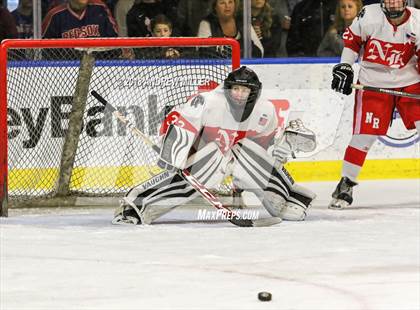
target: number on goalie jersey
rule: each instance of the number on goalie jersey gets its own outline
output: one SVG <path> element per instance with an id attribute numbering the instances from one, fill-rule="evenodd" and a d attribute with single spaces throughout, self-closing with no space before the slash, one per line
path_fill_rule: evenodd
<path id="1" fill-rule="evenodd" d="M 380 4 L 373 4 L 364 7 L 352 24 L 343 35 L 345 46 L 343 50 L 340 64 L 334 66 L 332 88 L 344 94 L 350 94 L 353 81 L 353 71 L 351 66 L 359 58 L 360 69 L 359 74 L 359 80 L 363 85 L 384 88 L 388 88 L 409 93 L 420 94 L 420 10 L 407 6 L 407 0 L 382 0 Z M 368 91 L 357 90 L 355 96 L 353 131 L 353 136 L 345 152 L 342 173 L 342 178 L 333 194 L 333 199 L 328 207 L 335 209 L 340 209 L 352 203 L 352 187 L 356 185 L 357 178 L 369 150 L 379 136 L 386 135 L 396 108 L 402 120 L 407 129 L 416 129 L 420 135 L 420 103 L 418 99 L 402 97 Z"/>
<path id="2" fill-rule="evenodd" d="M 266 151 L 278 130 L 278 112 L 271 102 L 259 99 L 262 86 L 256 74 L 247 67 L 242 67 L 229 74 L 223 85 L 210 92 L 199 94 L 192 98 L 184 106 L 175 108 L 167 117 L 161 129 L 163 136 L 160 159 L 170 166 L 182 169 L 186 168 L 203 184 L 210 189 L 221 183 L 227 175 L 232 175 L 234 186 L 254 192 L 271 215 L 290 220 L 303 220 L 306 215 L 306 210 L 315 196 L 312 192 L 296 185 L 285 169 L 276 169 L 276 160 Z M 114 219 L 113 223 L 141 223 L 148 224 L 171 209 L 192 199 L 198 195 L 193 188 L 176 173 L 166 171 L 131 190 L 125 198 Z"/>

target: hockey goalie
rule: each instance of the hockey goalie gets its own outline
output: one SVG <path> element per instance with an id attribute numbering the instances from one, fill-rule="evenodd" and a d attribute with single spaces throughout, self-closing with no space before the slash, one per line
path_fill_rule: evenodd
<path id="1" fill-rule="evenodd" d="M 161 127 L 162 139 L 159 163 L 165 170 L 151 179 L 131 189 L 122 200 L 121 204 L 115 213 L 113 224 L 149 224 L 176 207 L 184 204 L 200 194 L 176 172 L 180 169 L 186 169 L 208 189 L 214 188 L 228 176 L 232 177 L 234 189 L 242 191 L 250 191 L 256 195 L 270 215 L 285 220 L 300 221 L 305 219 L 307 210 L 315 196 L 313 192 L 295 183 L 283 166 L 288 156 L 297 151 L 312 151 L 315 147 L 315 136 L 312 131 L 305 128 L 300 120 L 293 120 L 285 129 L 281 129 L 274 104 L 260 99 L 262 86 L 256 73 L 247 67 L 243 66 L 228 75 L 223 84 L 211 91 L 194 96 L 184 105 L 176 108 L 169 113 Z"/>

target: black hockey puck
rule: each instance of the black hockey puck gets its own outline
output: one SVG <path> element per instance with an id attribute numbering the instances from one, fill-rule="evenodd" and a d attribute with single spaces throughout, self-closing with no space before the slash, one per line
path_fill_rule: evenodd
<path id="1" fill-rule="evenodd" d="M 271 301 L 272 297 L 272 294 L 268 292 L 259 292 L 258 295 L 258 299 L 261 301 Z"/>

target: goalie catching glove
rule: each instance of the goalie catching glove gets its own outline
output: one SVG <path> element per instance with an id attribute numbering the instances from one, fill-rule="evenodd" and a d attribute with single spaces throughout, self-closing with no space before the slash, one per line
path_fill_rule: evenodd
<path id="1" fill-rule="evenodd" d="M 276 141 L 272 147 L 271 153 L 273 157 L 282 163 L 286 163 L 288 158 L 291 157 L 295 158 L 295 152 L 311 152 L 315 150 L 316 146 L 316 138 L 315 133 L 311 130 L 305 127 L 300 119 L 296 119 L 289 122 L 289 126 L 285 128 L 285 130 L 281 138 Z"/>

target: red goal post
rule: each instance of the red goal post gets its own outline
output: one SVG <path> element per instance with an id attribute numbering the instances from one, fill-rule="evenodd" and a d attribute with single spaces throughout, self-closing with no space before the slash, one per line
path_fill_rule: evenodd
<path id="1" fill-rule="evenodd" d="M 142 82 L 174 79 L 182 84 L 164 85 L 164 98 L 176 105 L 182 104 L 186 99 L 197 91 L 197 85 L 185 85 L 200 79 L 220 84 L 229 71 L 240 66 L 240 46 L 236 40 L 225 38 L 100 38 L 96 39 L 18 40 L 5 40 L 1 43 L 0 56 L 0 216 L 8 216 L 9 197 L 31 204 L 35 198 L 43 203 L 54 196 L 81 195 L 93 196 L 121 194 L 128 188 L 127 178 L 132 182 L 145 177 L 135 178 L 143 173 L 139 169 L 153 170 L 149 163 L 152 155 L 141 153 L 138 157 L 147 158 L 149 162 L 138 164 L 135 159 L 126 160 L 128 156 L 136 158 L 135 143 L 131 138 L 123 137 L 124 129 L 113 123 L 106 113 L 93 106 L 93 99 L 88 96 L 89 91 L 96 88 L 105 93 L 121 83 L 119 91 L 111 92 L 109 99 L 116 100 L 117 105 L 122 102 L 143 104 L 150 107 L 155 103 L 160 104 L 160 94 L 143 98 L 140 90 L 124 89 L 123 82 L 135 84 L 129 87 L 139 87 L 139 75 Z M 118 131 L 116 140 L 125 142 L 123 154 L 119 154 L 121 145 L 109 150 L 108 158 L 123 157 L 125 161 L 101 166 L 104 157 L 99 157 L 92 167 L 87 167 L 88 157 L 99 153 L 110 146 L 105 132 Z M 147 113 L 134 105 L 127 108 L 138 109 L 138 122 L 155 132 L 162 113 L 153 109 Z M 85 131 L 91 130 L 90 135 L 98 134 L 98 126 L 102 131 L 99 140 L 104 141 L 89 150 L 90 138 L 85 138 Z M 80 181 L 79 176 L 93 175 L 98 181 L 86 190 L 84 185 L 93 181 Z M 48 141 L 40 127 L 49 121 L 52 138 Z M 171 58 L 164 53 L 169 49 L 177 49 L 177 57 Z M 101 118 L 94 119 L 86 125 L 86 117 L 91 117 L 93 113 L 101 114 Z M 109 189 L 111 183 L 123 186 L 117 190 Z M 8 128 L 19 128 L 23 124 L 28 124 L 27 131 Z M 42 141 L 42 145 L 33 145 L 28 136 L 37 142 Z M 98 182 L 106 185 L 106 190 L 99 190 Z M 20 144 L 17 148 L 13 144 L 18 140 Z M 159 114 L 159 118 L 152 118 L 153 114 Z M 50 153 L 45 153 L 51 143 Z M 66 185 L 61 185 L 61 180 L 66 180 Z M 68 128 L 61 124 L 68 121 Z M 38 163 L 31 167 L 31 160 Z M 53 122 L 58 117 L 58 125 Z M 104 180 L 110 177 L 113 181 Z M 50 108 L 42 107 L 48 104 Z M 82 158 L 83 163 L 77 163 Z"/>

